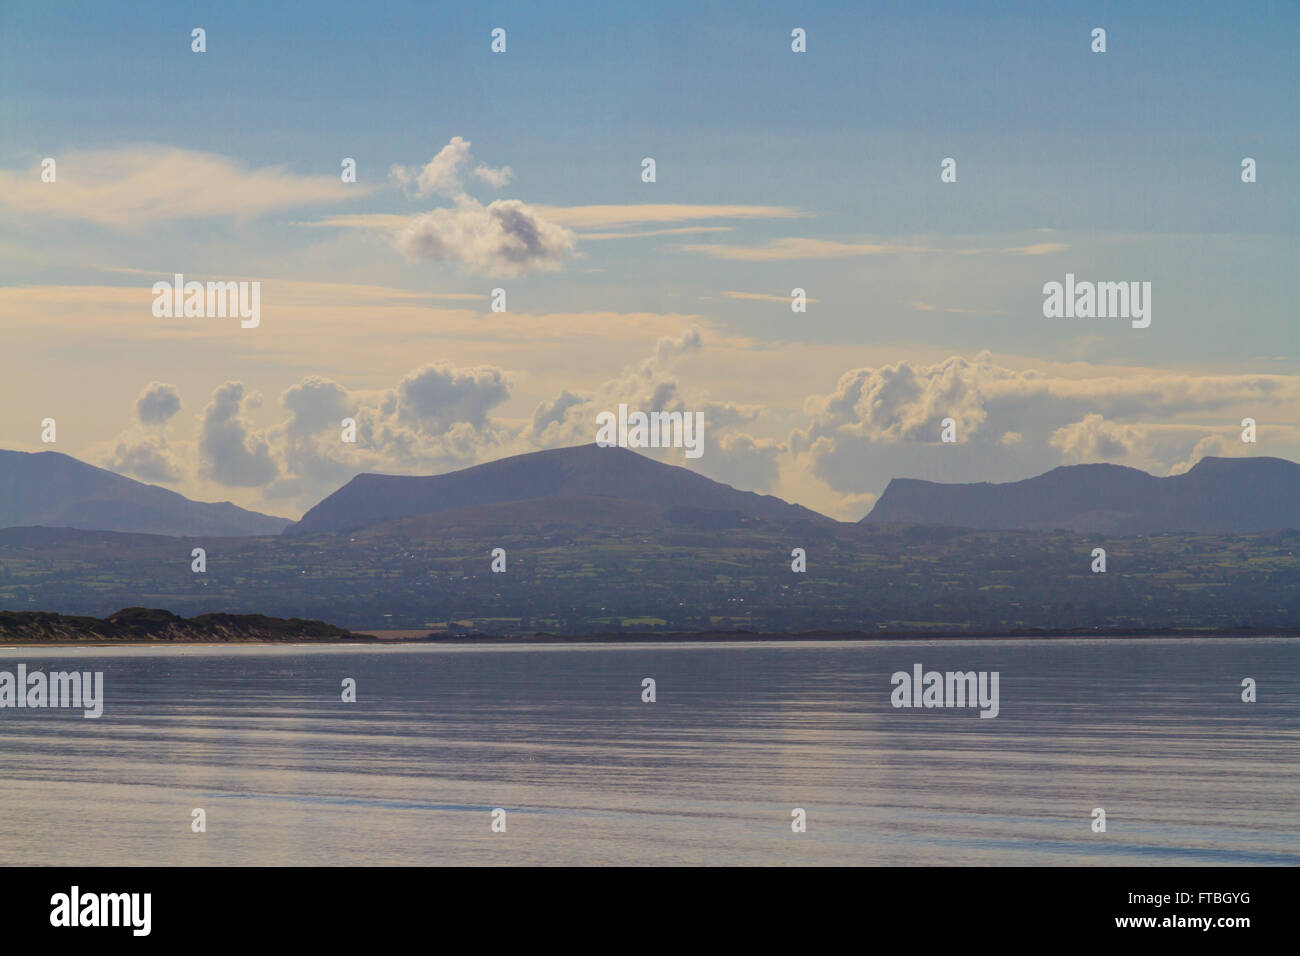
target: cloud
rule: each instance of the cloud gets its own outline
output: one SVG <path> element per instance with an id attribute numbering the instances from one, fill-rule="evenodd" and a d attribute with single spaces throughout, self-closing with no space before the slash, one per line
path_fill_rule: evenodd
<path id="1" fill-rule="evenodd" d="M 547 448 L 589 443 L 595 439 L 597 413 L 616 410 L 621 403 L 640 411 L 703 413 L 705 426 L 702 458 L 687 460 L 679 449 L 636 449 L 640 453 L 685 466 L 744 490 L 769 490 L 779 478 L 779 458 L 787 452 L 783 443 L 735 431 L 763 417 L 764 407 L 710 399 L 706 393 L 693 389 L 684 394 L 672 369 L 680 360 L 705 350 L 704 334 L 695 326 L 676 336 L 662 336 L 653 346 L 648 357 L 625 366 L 617 376 L 602 383 L 590 396 L 580 396 L 566 390 L 536 406 L 527 436 L 531 448 Z"/>
<path id="2" fill-rule="evenodd" d="M 789 295 L 783 295 L 734 291 L 721 291 L 720 295 L 732 299 L 766 301 L 782 303 L 789 306 L 793 298 Z M 816 303 L 821 300 L 810 297 L 805 300 L 811 303 Z"/>
<path id="3" fill-rule="evenodd" d="M 679 337 L 663 336 L 655 343 L 648 358 L 626 365 L 616 377 L 605 381 L 589 396 L 579 397 L 565 391 L 538 406 L 534 413 L 534 423 L 541 426 L 532 436 L 535 447 L 545 448 L 589 443 L 595 440 L 595 417 L 600 411 L 615 410 L 622 402 L 633 408 L 649 411 L 703 411 L 703 402 L 688 408 L 679 394 L 676 378 L 671 372 L 671 365 L 681 357 L 700 350 L 704 343 L 699 328 L 689 328 Z"/>
<path id="4" fill-rule="evenodd" d="M 984 368 L 959 357 L 953 357 L 940 364 L 917 367 L 906 361 L 874 369 L 859 369 L 844 373 L 830 396 L 810 399 L 808 406 L 813 418 L 812 434 L 824 435 L 843 430 L 861 437 L 883 442 L 939 440 L 938 422 L 947 416 L 954 419 L 962 436 L 974 432 L 987 416 L 982 386 Z"/>
<path id="5" fill-rule="evenodd" d="M 469 274 L 509 277 L 559 270 L 574 252 L 576 237 L 568 228 L 551 221 L 518 199 L 496 200 L 485 206 L 466 192 L 464 170 L 471 161 L 471 143 L 457 135 L 424 166 L 416 170 L 394 164 L 389 178 L 421 197 L 437 195 L 451 199 L 452 206 L 437 208 L 413 217 L 386 215 L 336 217 L 314 224 L 386 230 L 392 233 L 394 245 L 411 261 L 449 262 Z M 494 188 L 502 188 L 514 178 L 510 167 L 493 168 L 481 163 L 473 169 L 472 176 Z"/>
<path id="6" fill-rule="evenodd" d="M 128 434 L 119 437 L 112 451 L 98 458 L 103 468 L 150 482 L 179 482 L 184 476 L 184 471 L 177 457 L 162 436 L 157 434 Z"/>
<path id="7" fill-rule="evenodd" d="M 490 367 L 456 368 L 445 362 L 427 365 L 408 374 L 398 384 L 396 395 L 396 413 L 399 421 L 413 425 L 422 431 L 432 433 L 444 432 L 460 422 L 477 429 L 483 426 L 489 411 L 509 397 L 510 389 L 502 370 Z"/>
<path id="8" fill-rule="evenodd" d="M 357 454 L 357 446 L 342 441 L 344 418 L 361 418 L 361 400 L 338 382 L 312 374 L 286 389 L 280 396 L 281 403 L 290 413 L 290 418 L 269 432 L 268 439 L 282 465 L 283 476 L 264 491 L 269 499 L 281 499 L 305 496 L 317 498 L 345 483 L 362 470 L 364 464 L 376 464 L 374 459 L 367 461 Z"/>
<path id="9" fill-rule="evenodd" d="M 698 327 L 693 327 L 678 338 L 666 337 L 659 339 L 655 346 L 653 364 L 660 364 L 686 354 L 700 350 L 703 344 L 702 333 Z"/>
<path id="10" fill-rule="evenodd" d="M 1059 243 L 1040 243 L 1014 247 L 952 250 L 896 243 L 850 243 L 802 237 L 789 237 L 773 240 L 761 245 L 689 244 L 680 246 L 680 250 L 732 261 L 777 261 L 811 259 L 831 259 L 857 256 L 951 252 L 961 255 L 1000 254 L 1031 256 L 1047 255 L 1067 251 L 1070 246 Z M 923 303 L 912 303 L 914 307 L 924 310 L 933 310 Z M 941 311 L 964 311 L 954 309 Z"/>
<path id="11" fill-rule="evenodd" d="M 1056 242 L 1038 242 L 1019 246 L 966 248 L 950 250 L 956 254 L 964 256 L 999 254 L 1025 256 L 1035 256 L 1050 255 L 1065 252 L 1071 248 L 1068 244 Z"/>
<path id="12" fill-rule="evenodd" d="M 466 272 L 492 276 L 512 277 L 560 269 L 574 251 L 576 237 L 570 230 L 541 218 L 528 206 L 517 200 L 496 200 L 485 207 L 470 197 L 462 197 L 453 207 L 435 209 L 418 217 L 396 236 L 394 245 L 411 260 L 451 262 Z"/>
<path id="13" fill-rule="evenodd" d="M 1077 422 L 1062 427 L 1053 432 L 1048 443 L 1061 450 L 1063 458 L 1076 462 L 1111 461 L 1128 457 L 1143 440 L 1144 430 L 1138 426 L 1122 424 L 1107 420 L 1099 414 L 1094 413 Z"/>
<path id="14" fill-rule="evenodd" d="M 246 398 L 244 384 L 230 380 L 213 391 L 211 401 L 202 414 L 199 443 L 199 474 L 201 478 L 232 486 L 251 487 L 264 485 L 277 477 L 279 470 L 272 457 L 270 445 L 265 438 L 252 432 L 242 414 L 245 404 L 256 404 L 253 397 Z"/>
<path id="15" fill-rule="evenodd" d="M 562 422 L 569 409 L 584 402 L 583 398 L 570 392 L 566 389 L 553 399 L 540 401 L 534 411 L 531 424 L 531 432 L 534 437 L 540 437 L 550 425 Z"/>
<path id="16" fill-rule="evenodd" d="M 700 408 L 705 414 L 705 420 L 714 431 L 733 428 L 754 423 L 767 412 L 764 406 L 731 402 L 704 401 L 699 403 Z"/>
<path id="17" fill-rule="evenodd" d="M 878 496 L 871 493 L 848 493 L 837 496 L 832 500 L 826 502 L 819 508 L 812 508 L 840 521 L 857 522 L 867 515 L 873 508 Z"/>
<path id="18" fill-rule="evenodd" d="M 919 477 L 940 481 L 1010 480 L 1040 473 L 1063 463 L 1106 460 L 1164 474 L 1179 466 L 1195 448 L 1222 447 L 1219 442 L 1204 445 L 1210 435 L 1230 433 L 1241 416 L 1228 412 L 1238 406 L 1273 408 L 1300 398 L 1300 381 L 1272 375 L 1213 376 L 1145 370 L 1143 375 L 1075 377 L 1001 366 L 986 352 L 969 359 L 956 355 L 930 365 L 906 362 L 845 372 L 830 393 L 810 397 L 805 405 L 809 426 L 791 431 L 789 447 L 809 473 L 839 492 L 879 491 L 892 477 Z M 1179 420 L 1195 413 L 1217 413 L 1226 421 L 1217 427 Z M 940 442 L 941 420 L 956 420 L 957 444 Z M 1286 441 L 1291 432 L 1273 428 L 1274 440 Z"/>
<path id="19" fill-rule="evenodd" d="M 153 381 L 141 393 L 136 401 L 137 418 L 143 425 L 163 425 L 179 412 L 182 404 L 177 386 Z"/>
<path id="20" fill-rule="evenodd" d="M 799 218 L 807 214 L 791 207 L 751 205 L 663 204 L 645 204 L 558 206 L 539 205 L 534 208 L 550 221 L 576 229 L 613 227 L 649 223 L 664 223 L 715 219 L 740 219 Z"/>
<path id="21" fill-rule="evenodd" d="M 1005 248 L 1000 251 L 1006 253 L 1033 256 L 1046 255 L 1069 251 L 1070 245 L 1062 243 L 1037 243 L 1023 246 Z"/>
<path id="22" fill-rule="evenodd" d="M 175 483 L 187 477 L 181 454 L 168 443 L 165 433 L 168 424 L 180 410 L 181 401 L 178 389 L 174 385 L 153 381 L 141 391 L 135 402 L 136 421 L 111 442 L 97 443 L 87 450 L 87 457 L 109 470 L 150 482 Z"/>
<path id="23" fill-rule="evenodd" d="M 1257 454 L 1255 446 L 1242 442 L 1237 429 L 1233 427 L 1222 433 L 1207 435 L 1196 442 L 1185 460 L 1177 462 L 1171 466 L 1168 473 L 1174 475 L 1185 473 L 1203 458 L 1208 456 L 1225 457 L 1245 457 Z"/>
<path id="24" fill-rule="evenodd" d="M 319 376 L 309 376 L 284 391 L 281 396 L 281 404 L 292 413 L 287 428 L 292 435 L 305 435 L 327 427 L 341 427 L 342 419 L 352 416 L 352 400 L 344 387 L 329 379 Z"/>
<path id="25" fill-rule="evenodd" d="M 958 308 L 939 307 L 920 301 L 912 301 L 907 304 L 912 308 L 918 311 L 933 312 L 940 312 L 954 314 L 993 315 L 998 315 L 1005 314 L 997 310 L 966 309 Z"/>
<path id="26" fill-rule="evenodd" d="M 1117 422 L 1096 414 L 1091 414 L 1078 421 L 1063 426 L 1052 433 L 1048 443 L 1060 451 L 1062 460 L 1069 463 L 1105 461 L 1132 466 L 1158 474 L 1180 474 L 1187 471 L 1205 456 L 1248 457 L 1262 454 L 1256 445 L 1240 441 L 1240 427 L 1232 422 L 1220 425 L 1188 424 L 1161 422 Z M 1270 431 L 1278 442 L 1293 441 L 1300 436 L 1300 429 L 1272 426 Z"/>
<path id="27" fill-rule="evenodd" d="M 509 397 L 510 389 L 504 371 L 493 367 L 458 368 L 447 363 L 432 363 L 406 373 L 394 388 L 371 391 L 351 391 L 338 382 L 319 376 L 307 376 L 283 392 L 280 400 L 290 416 L 266 434 L 274 456 L 281 464 L 281 477 L 265 489 L 266 498 L 309 506 L 361 472 L 432 474 L 499 457 L 520 429 L 491 420 L 490 411 Z M 342 419 L 351 417 L 356 423 L 355 442 L 343 442 Z"/>
<path id="28" fill-rule="evenodd" d="M 281 165 L 250 169 L 235 160 L 216 154 L 161 146 L 142 145 L 110 150 L 70 152 L 53 157 L 57 163 L 57 181 L 42 183 L 39 162 L 23 170 L 0 170 L 0 206 L 46 218 L 84 221 L 115 228 L 138 229 L 154 223 L 195 218 L 220 217 L 245 218 L 283 209 L 359 198 L 372 190 L 363 184 L 343 184 L 338 175 L 297 176 Z"/>
<path id="29" fill-rule="evenodd" d="M 404 214 L 378 213 L 364 213 L 362 214 L 344 214 L 331 216 L 318 220 L 294 222 L 292 225 L 315 228 L 336 228 L 388 232 L 396 233 L 410 226 L 415 221 L 416 216 Z"/>
<path id="30" fill-rule="evenodd" d="M 497 169 L 492 168 L 480 163 L 473 171 L 474 176 L 496 189 L 505 188 L 514 178 L 514 172 L 511 167 L 507 166 Z"/>
<path id="31" fill-rule="evenodd" d="M 470 142 L 456 135 L 423 167 L 418 170 L 410 170 L 400 165 L 394 165 L 391 170 L 392 177 L 403 186 L 414 185 L 416 194 L 422 196 L 437 194 L 452 196 L 460 194 L 463 190 L 459 169 L 470 157 Z"/>
<path id="32" fill-rule="evenodd" d="M 454 136 L 429 162 L 417 170 L 396 164 L 391 167 L 390 178 L 399 185 L 413 190 L 414 194 L 423 197 L 439 195 L 455 199 L 462 197 L 465 193 L 463 169 L 471 160 L 471 143 L 460 136 Z M 478 179 L 497 189 L 504 187 L 513 179 L 514 173 L 508 166 L 498 169 L 480 163 L 471 173 Z"/>
<path id="33" fill-rule="evenodd" d="M 756 439 L 745 433 L 723 434 L 699 461 L 699 470 L 707 476 L 740 489 L 766 492 L 773 488 L 779 477 L 779 460 L 786 450 L 782 443 L 769 439 Z"/>
<path id="34" fill-rule="evenodd" d="M 632 232 L 586 232 L 578 234 L 578 238 L 584 241 L 591 240 L 607 240 L 651 237 L 658 236 L 708 233 L 733 231 L 734 227 L 730 226 L 690 226 L 684 227 L 636 231 Z"/>
<path id="35" fill-rule="evenodd" d="M 739 220 L 804 217 L 805 213 L 791 207 L 741 205 L 647 204 L 562 206 L 529 204 L 534 214 L 550 223 L 572 229 L 605 229 L 645 224 L 686 222 L 698 220 Z M 294 223 L 301 226 L 399 232 L 409 227 L 416 217 L 402 214 L 369 213 L 333 215 L 319 220 Z M 577 238 L 599 240 L 663 235 L 731 231 L 733 226 L 694 226 L 632 232 L 586 232 L 577 234 Z M 413 182 L 415 174 L 401 167 L 401 173 L 394 172 L 391 177 L 397 182 Z"/>
<path id="36" fill-rule="evenodd" d="M 692 252 L 732 261 L 766 261 L 840 258 L 853 256 L 926 252 L 934 251 L 926 248 L 891 244 L 876 244 L 848 243 L 806 238 L 793 237 L 773 240 L 763 245 L 747 246 L 716 244 L 689 244 L 678 247 L 683 251 Z"/>

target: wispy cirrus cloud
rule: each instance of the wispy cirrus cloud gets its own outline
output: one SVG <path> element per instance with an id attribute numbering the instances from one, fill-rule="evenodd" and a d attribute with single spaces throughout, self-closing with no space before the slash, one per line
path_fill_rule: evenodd
<path id="1" fill-rule="evenodd" d="M 1018 246 L 963 249 L 945 249 L 937 246 L 919 245 L 903 242 L 861 243 L 845 242 L 804 237 L 786 237 L 754 245 L 708 244 L 707 243 L 680 245 L 679 250 L 731 261 L 775 261 L 809 259 L 833 259 L 860 256 L 927 253 L 934 254 L 978 255 L 996 254 L 1026 256 L 1050 255 L 1070 250 L 1068 244 L 1045 242 Z"/>
<path id="2" fill-rule="evenodd" d="M 793 237 L 774 240 L 758 245 L 692 244 L 680 246 L 680 250 L 726 260 L 756 262 L 807 259 L 828 259 L 870 255 L 922 253 L 936 251 L 931 248 L 897 244 L 849 243 L 808 238 Z"/>
<path id="3" fill-rule="evenodd" d="M 43 183 L 39 161 L 22 170 L 0 169 L 0 206 L 21 214 L 45 218 L 89 222 L 105 227 L 132 230 L 160 222 L 197 218 L 247 218 L 278 210 L 361 198 L 375 188 L 361 184 L 343 184 L 338 175 L 300 176 L 281 166 L 250 168 L 233 159 L 217 154 L 171 147 L 142 145 L 113 149 L 56 154 L 57 181 Z"/>
<path id="4" fill-rule="evenodd" d="M 396 232 L 409 226 L 415 219 L 416 215 L 383 213 L 363 213 L 361 214 L 344 214 L 329 216 L 319 220 L 295 221 L 292 225 L 314 228 L 329 228 Z"/>
<path id="5" fill-rule="evenodd" d="M 749 205 L 650 204 L 561 206 L 530 204 L 530 208 L 538 215 L 553 223 L 577 230 L 594 230 L 643 225 L 713 220 L 742 220 L 799 218 L 808 214 L 790 207 Z M 398 231 L 408 226 L 414 217 L 400 214 L 369 213 L 332 215 L 319 220 L 298 222 L 294 224 L 308 227 Z M 617 238 L 669 234 L 672 230 L 650 231 L 612 235 L 585 233 L 580 238 Z M 680 227 L 682 232 L 724 231 L 734 228 L 730 226 L 705 226 Z"/>
<path id="6" fill-rule="evenodd" d="M 755 293 L 739 291 L 723 291 L 719 293 L 723 297 L 740 300 L 750 300 L 778 302 L 789 305 L 791 301 L 791 295 L 785 295 L 762 293 Z M 815 304 L 821 300 L 809 296 L 806 301 Z"/>
<path id="7" fill-rule="evenodd" d="M 736 204 L 726 205 L 691 204 L 635 204 L 563 206 L 536 205 L 537 212 L 550 220 L 575 229 L 600 228 L 641 224 L 717 220 L 783 219 L 805 217 L 806 213 L 792 207 Z"/>
<path id="8" fill-rule="evenodd" d="M 696 234 L 733 231 L 734 227 L 730 226 L 689 226 L 675 228 L 644 230 L 628 232 L 586 232 L 576 234 L 580 240 L 606 240 L 651 237 L 655 236 Z"/>
<path id="9" fill-rule="evenodd" d="M 946 313 L 951 314 L 990 315 L 997 315 L 1006 314 L 998 310 L 970 309 L 937 306 L 917 300 L 908 303 L 909 307 L 917 311 Z"/>
<path id="10" fill-rule="evenodd" d="M 456 136 L 420 169 L 393 165 L 389 180 L 418 196 L 439 195 L 450 198 L 453 204 L 413 216 L 394 214 L 338 215 L 300 225 L 388 232 L 395 247 L 410 260 L 451 262 L 465 272 L 487 275 L 517 276 L 559 270 L 575 253 L 578 240 L 605 240 L 726 231 L 734 227 L 722 225 L 703 225 L 703 221 L 797 217 L 804 214 L 795 209 L 776 206 L 667 204 L 591 205 L 568 207 L 524 203 L 518 200 L 496 200 L 485 206 L 465 192 L 465 170 L 472 159 L 469 141 Z M 494 169 L 481 164 L 472 172 L 481 180 L 498 188 L 514 177 L 509 167 Z M 626 231 L 627 226 L 692 222 L 696 225 Z"/>
<path id="11" fill-rule="evenodd" d="M 1053 242 L 1040 242 L 1022 245 L 1006 247 L 972 248 L 954 250 L 959 255 L 976 255 L 999 254 L 1031 256 L 1051 255 L 1069 251 L 1071 247 L 1067 243 Z"/>
<path id="12" fill-rule="evenodd" d="M 1001 249 L 1002 253 L 1017 254 L 1030 256 L 1049 255 L 1064 252 L 1070 249 L 1069 244 L 1045 242 Z"/>

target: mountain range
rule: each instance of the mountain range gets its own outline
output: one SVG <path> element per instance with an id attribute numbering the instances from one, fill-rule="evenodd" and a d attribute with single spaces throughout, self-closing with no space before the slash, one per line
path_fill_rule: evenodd
<path id="1" fill-rule="evenodd" d="M 997 530 L 1048 530 L 1059 529 L 1108 534 L 1151 534 L 1167 532 L 1236 533 L 1300 528 L 1300 465 L 1283 459 L 1205 457 L 1184 474 L 1160 478 L 1132 468 L 1108 464 L 1087 464 L 1059 467 L 1036 477 L 1008 483 L 943 484 L 912 479 L 893 479 L 863 523 L 889 522 Z"/>
<path id="2" fill-rule="evenodd" d="M 198 503 L 170 490 L 132 480 L 59 453 L 0 451 L 0 527 L 41 526 L 182 536 L 301 536 L 368 529 L 368 534 L 407 533 L 451 526 L 541 527 L 549 523 L 628 529 L 672 526 L 708 531 L 753 523 L 834 527 L 840 522 L 777 497 L 741 491 L 684 468 L 668 465 L 625 449 L 591 444 L 519 455 L 436 476 L 359 475 L 307 511 L 299 522 L 242 509 L 230 503 Z M 1300 465 L 1283 459 L 1206 457 L 1184 474 L 1160 478 L 1132 468 L 1108 464 L 1065 465 L 1033 478 L 1005 483 L 942 484 L 914 479 L 893 479 L 861 524 L 903 524 L 991 530 L 1055 530 L 1126 535 L 1169 532 L 1238 533 L 1300 528 Z"/>
<path id="3" fill-rule="evenodd" d="M 257 614 L 324 621 L 338 627 L 446 634 L 583 634 L 722 630 L 988 633 L 1088 631 L 1133 633 L 1154 628 L 1265 631 L 1300 628 L 1300 528 L 1295 506 L 1298 465 L 1274 459 L 1207 459 L 1185 475 L 1165 479 L 1111 466 L 1072 466 L 1021 482 L 964 486 L 895 481 L 866 522 L 839 522 L 772 497 L 747 493 L 622 449 L 585 446 L 519 456 L 436 477 L 357 476 L 293 524 L 225 506 L 195 503 L 55 455 L 22 456 L 25 485 L 0 484 L 10 527 L 0 529 L 0 609 L 119 619 L 121 607 L 163 608 L 176 615 Z M 65 523 L 86 512 L 114 531 L 38 526 L 44 512 Z M 211 523 L 213 508 L 231 511 L 243 522 L 273 522 L 269 532 L 238 535 L 235 522 Z M 140 513 L 169 534 L 123 532 Z M 43 640 L 44 619 L 13 624 Z M 1094 573 L 1094 547 L 1107 550 L 1107 573 Z M 205 568 L 191 566 L 194 545 L 205 548 Z M 140 508 L 137 495 L 166 509 Z M 1032 530 L 980 530 L 1001 524 Z"/>

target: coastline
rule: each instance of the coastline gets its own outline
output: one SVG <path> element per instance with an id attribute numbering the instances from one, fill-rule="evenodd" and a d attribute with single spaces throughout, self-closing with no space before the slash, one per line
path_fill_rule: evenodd
<path id="1" fill-rule="evenodd" d="M 613 632 L 584 635 L 561 635 L 542 633 L 526 636 L 499 636 L 479 633 L 461 636 L 387 637 L 381 632 L 357 632 L 337 640 L 307 639 L 185 640 L 181 639 L 107 640 L 97 637 L 84 640 L 23 640 L 0 639 L 0 650 L 40 647 L 101 647 L 105 648 L 179 646 L 202 648 L 261 646 L 352 646 L 360 648 L 435 645 L 454 646 L 608 644 L 633 644 L 824 643 L 858 643 L 892 641 L 979 640 L 1139 640 L 1300 638 L 1300 628 L 1260 630 L 1244 629 L 1163 629 L 1112 631 L 1083 630 L 978 632 L 962 631 L 796 632 L 792 633 L 723 631 L 656 633 L 652 632 Z"/>

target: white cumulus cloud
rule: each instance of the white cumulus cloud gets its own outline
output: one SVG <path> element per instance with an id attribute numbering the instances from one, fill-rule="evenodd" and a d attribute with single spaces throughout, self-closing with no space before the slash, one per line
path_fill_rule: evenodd
<path id="1" fill-rule="evenodd" d="M 246 396 L 244 384 L 230 380 L 212 392 L 212 399 L 202 414 L 199 443 L 199 474 L 201 478 L 232 486 L 251 487 L 265 485 L 277 476 L 279 469 L 271 453 L 271 447 L 264 437 L 251 431 L 243 412 L 246 403 L 253 400 Z"/>
<path id="2" fill-rule="evenodd" d="M 395 246 L 411 260 L 448 262 L 468 273 L 491 276 L 514 277 L 560 269 L 575 250 L 576 237 L 570 230 L 544 220 L 520 200 L 496 200 L 486 206 L 469 197 L 461 197 L 454 206 L 435 209 L 417 217 L 395 236 Z"/>

